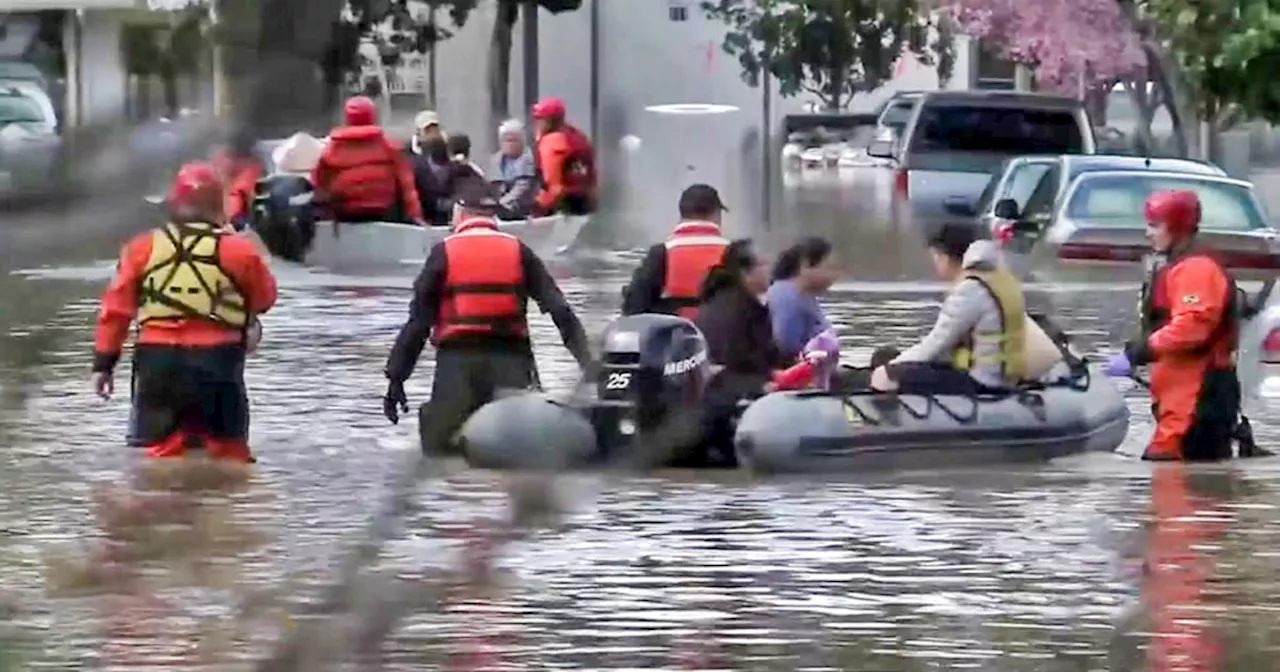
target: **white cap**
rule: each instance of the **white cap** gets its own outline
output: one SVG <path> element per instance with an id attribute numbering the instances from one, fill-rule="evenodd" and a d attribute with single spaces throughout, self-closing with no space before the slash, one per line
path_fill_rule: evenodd
<path id="1" fill-rule="evenodd" d="M 432 125 L 440 126 L 439 117 L 436 112 L 431 110 L 424 110 L 416 115 L 414 122 L 414 128 L 420 131 Z"/>
<path id="2" fill-rule="evenodd" d="M 509 119 L 501 123 L 498 129 L 499 138 L 512 134 L 523 135 L 525 128 L 524 123 L 517 119 Z"/>

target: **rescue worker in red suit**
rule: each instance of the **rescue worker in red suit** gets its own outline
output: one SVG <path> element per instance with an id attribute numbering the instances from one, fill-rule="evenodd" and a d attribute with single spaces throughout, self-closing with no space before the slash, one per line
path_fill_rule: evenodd
<path id="1" fill-rule="evenodd" d="M 526 317 L 527 300 L 532 299 L 553 320 L 566 347 L 585 370 L 591 357 L 584 329 L 539 257 L 516 237 L 498 230 L 495 215 L 501 206 L 486 184 L 464 186 L 457 196 L 453 233 L 432 248 L 415 284 L 407 322 L 399 332 L 384 371 L 389 381 L 383 411 L 391 423 L 398 423 L 400 413 L 409 411 L 404 382 L 409 378 L 429 336 L 437 350 L 431 399 L 419 409 L 419 431 L 424 453 L 445 454 L 456 451 L 454 436 L 471 413 L 493 399 L 498 389 L 527 389 L 539 386 Z"/>
<path id="2" fill-rule="evenodd" d="M 377 122 L 377 107 L 373 100 L 364 96 L 356 96 L 345 102 L 344 109 L 345 125 L 332 130 L 327 144 L 312 173 L 312 182 L 318 200 L 338 222 L 409 221 L 422 224 L 423 218 L 421 203 L 416 188 L 412 164 L 399 147 L 389 140 Z"/>
<path id="3" fill-rule="evenodd" d="M 691 320 L 697 317 L 701 291 L 708 272 L 720 262 L 729 241 L 722 236 L 720 226 L 725 208 L 716 189 L 706 184 L 695 184 L 684 190 L 679 199 L 680 222 L 666 241 L 651 247 L 623 292 L 622 314 L 660 313 L 677 315 Z"/>
<path id="4" fill-rule="evenodd" d="M 538 178 L 538 190 L 535 197 L 535 210 L 542 214 L 559 213 L 584 216 L 595 210 L 597 195 L 597 179 L 595 153 L 589 138 L 578 129 L 565 121 L 566 109 L 562 100 L 552 97 L 538 102 L 532 109 L 535 143 L 534 150 L 535 172 Z"/>
<path id="5" fill-rule="evenodd" d="M 107 399 L 114 393 L 114 371 L 133 320 L 140 323 L 134 352 L 133 413 L 130 442 L 145 449 L 150 458 L 182 457 L 190 447 L 202 447 L 211 458 L 253 462 L 247 443 L 249 412 L 243 371 L 246 353 L 255 348 L 262 329 L 256 318 L 270 309 L 277 299 L 276 280 L 252 243 L 224 226 L 224 185 L 212 163 L 198 162 L 181 167 L 168 195 L 171 223 L 135 237 L 123 246 L 116 275 L 105 290 L 97 320 L 93 362 L 93 383 L 97 394 Z"/>
<path id="6" fill-rule="evenodd" d="M 225 148 L 213 155 L 213 163 L 226 187 L 225 210 L 226 220 L 238 230 L 242 230 L 251 220 L 258 180 L 264 176 L 264 165 L 255 150 L 256 142 L 249 133 L 243 131 L 235 134 Z"/>
<path id="7" fill-rule="evenodd" d="M 1131 366 L 1150 365 L 1150 386 L 1157 429 L 1143 457 L 1149 460 L 1217 460 L 1231 457 L 1231 448 L 1240 420 L 1241 392 L 1235 368 L 1238 293 L 1232 276 L 1209 251 L 1197 245 L 1196 236 L 1201 218 L 1201 202 L 1196 194 L 1185 190 L 1153 193 L 1144 204 L 1148 236 L 1155 251 L 1164 258 L 1144 283 L 1141 301 L 1141 336 L 1127 343 L 1124 352 Z"/>

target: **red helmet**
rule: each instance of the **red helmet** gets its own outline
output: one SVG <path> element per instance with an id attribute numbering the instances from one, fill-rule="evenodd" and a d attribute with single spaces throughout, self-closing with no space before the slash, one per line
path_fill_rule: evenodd
<path id="1" fill-rule="evenodd" d="M 183 165 L 179 170 L 170 188 L 167 199 L 170 208 L 177 216 L 194 217 L 214 212 L 221 212 L 223 207 L 224 189 L 222 180 L 217 169 L 211 162 L 199 161 Z"/>
<path id="2" fill-rule="evenodd" d="M 1195 192 L 1182 190 L 1157 192 L 1150 195 L 1145 203 L 1144 212 L 1147 223 L 1164 225 L 1171 234 L 1180 235 L 1188 235 L 1196 232 L 1202 216 L 1201 202 Z"/>
<path id="3" fill-rule="evenodd" d="M 364 126 L 376 124 L 378 113 L 377 105 L 371 98 L 364 96 L 356 96 L 347 100 L 344 105 L 344 112 L 345 124 L 353 126 Z"/>
<path id="4" fill-rule="evenodd" d="M 536 119 L 556 121 L 563 120 L 566 113 L 566 108 L 564 102 L 560 99 L 556 97 L 549 97 L 538 101 L 532 108 L 532 117 Z"/>

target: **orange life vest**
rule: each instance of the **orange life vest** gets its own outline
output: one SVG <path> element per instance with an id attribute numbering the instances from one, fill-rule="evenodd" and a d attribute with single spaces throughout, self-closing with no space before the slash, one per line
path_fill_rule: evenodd
<path id="1" fill-rule="evenodd" d="M 463 221 L 444 242 L 447 268 L 442 299 L 433 336 L 433 344 L 439 345 L 462 336 L 480 336 L 489 335 L 527 338 L 528 331 L 525 316 L 524 283 L 521 246 L 518 237 L 499 231 L 494 220 L 479 218 Z"/>
<path id="2" fill-rule="evenodd" d="M 699 296 L 703 282 L 711 268 L 720 262 L 729 241 L 722 236 L 717 225 L 707 222 L 688 222 L 678 225 L 665 243 L 666 259 L 662 298 L 675 307 L 677 316 L 693 320 L 698 314 Z"/>

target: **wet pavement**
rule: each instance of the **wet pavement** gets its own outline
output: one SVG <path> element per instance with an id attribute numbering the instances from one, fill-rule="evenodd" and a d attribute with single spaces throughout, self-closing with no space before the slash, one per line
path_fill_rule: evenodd
<path id="1" fill-rule="evenodd" d="M 561 479 L 556 488 L 568 511 L 559 525 L 506 545 L 499 563 L 505 574 L 480 600 L 461 601 L 445 613 L 413 617 L 386 646 L 389 667 L 429 670 L 451 650 L 476 646 L 475 633 L 488 632 L 488 655 L 511 669 L 990 670 L 1268 669 L 1280 626 L 1275 614 L 1280 463 L 1162 470 L 1107 454 L 1030 468 L 996 465 L 959 472 L 857 475 L 828 480 L 755 480 L 741 474 L 666 473 L 643 477 L 577 475 Z M 393 474 L 417 448 L 415 425 L 389 426 L 380 412 L 385 354 L 406 314 L 410 274 L 347 278 L 279 264 L 280 303 L 266 319 L 266 341 L 248 366 L 259 476 L 237 509 L 270 539 L 244 560 L 239 578 L 209 592 L 170 591 L 171 610 L 157 622 L 170 633 L 188 618 L 276 590 L 285 602 L 308 597 L 374 507 Z M 86 598 L 52 598 L 45 590 L 42 561 L 52 548 L 96 534 L 89 491 L 137 466 L 140 458 L 123 447 L 128 393 L 102 403 L 89 390 L 88 369 L 96 295 L 113 269 L 101 246 L 88 246 L 52 264 L 33 257 L 0 279 L 5 308 L 0 318 L 0 480 L 0 593 L 32 629 L 23 630 L 25 669 L 70 669 L 104 663 L 101 604 Z M 861 364 L 879 344 L 917 339 L 930 325 L 941 286 L 931 280 L 920 235 L 895 229 L 876 213 L 880 178 L 870 172 L 851 184 L 828 178 L 791 186 L 784 197 L 786 220 L 765 237 L 777 243 L 803 232 L 832 238 L 847 276 L 826 301 L 850 361 Z M 501 516 L 507 500 L 495 474 L 454 470 L 423 485 L 417 506 L 381 564 L 389 572 L 413 576 L 456 561 L 458 526 Z M 1135 284 L 1033 287 L 1034 301 L 1051 308 L 1086 352 L 1110 353 L 1132 327 Z M 635 253 L 588 251 L 553 268 L 592 332 L 610 319 Z M 532 324 L 544 385 L 567 390 L 577 375 L 548 318 L 537 315 Z M 1140 450 L 1151 430 L 1144 393 L 1130 391 L 1134 420 L 1125 450 Z M 407 387 L 413 403 L 426 399 L 432 366 L 425 358 Z M 1276 410 L 1265 406 L 1254 415 L 1263 442 L 1275 445 Z M 163 636 L 129 654 L 134 668 L 163 655 Z M 243 657 L 289 624 L 276 620 L 236 650 Z"/>

